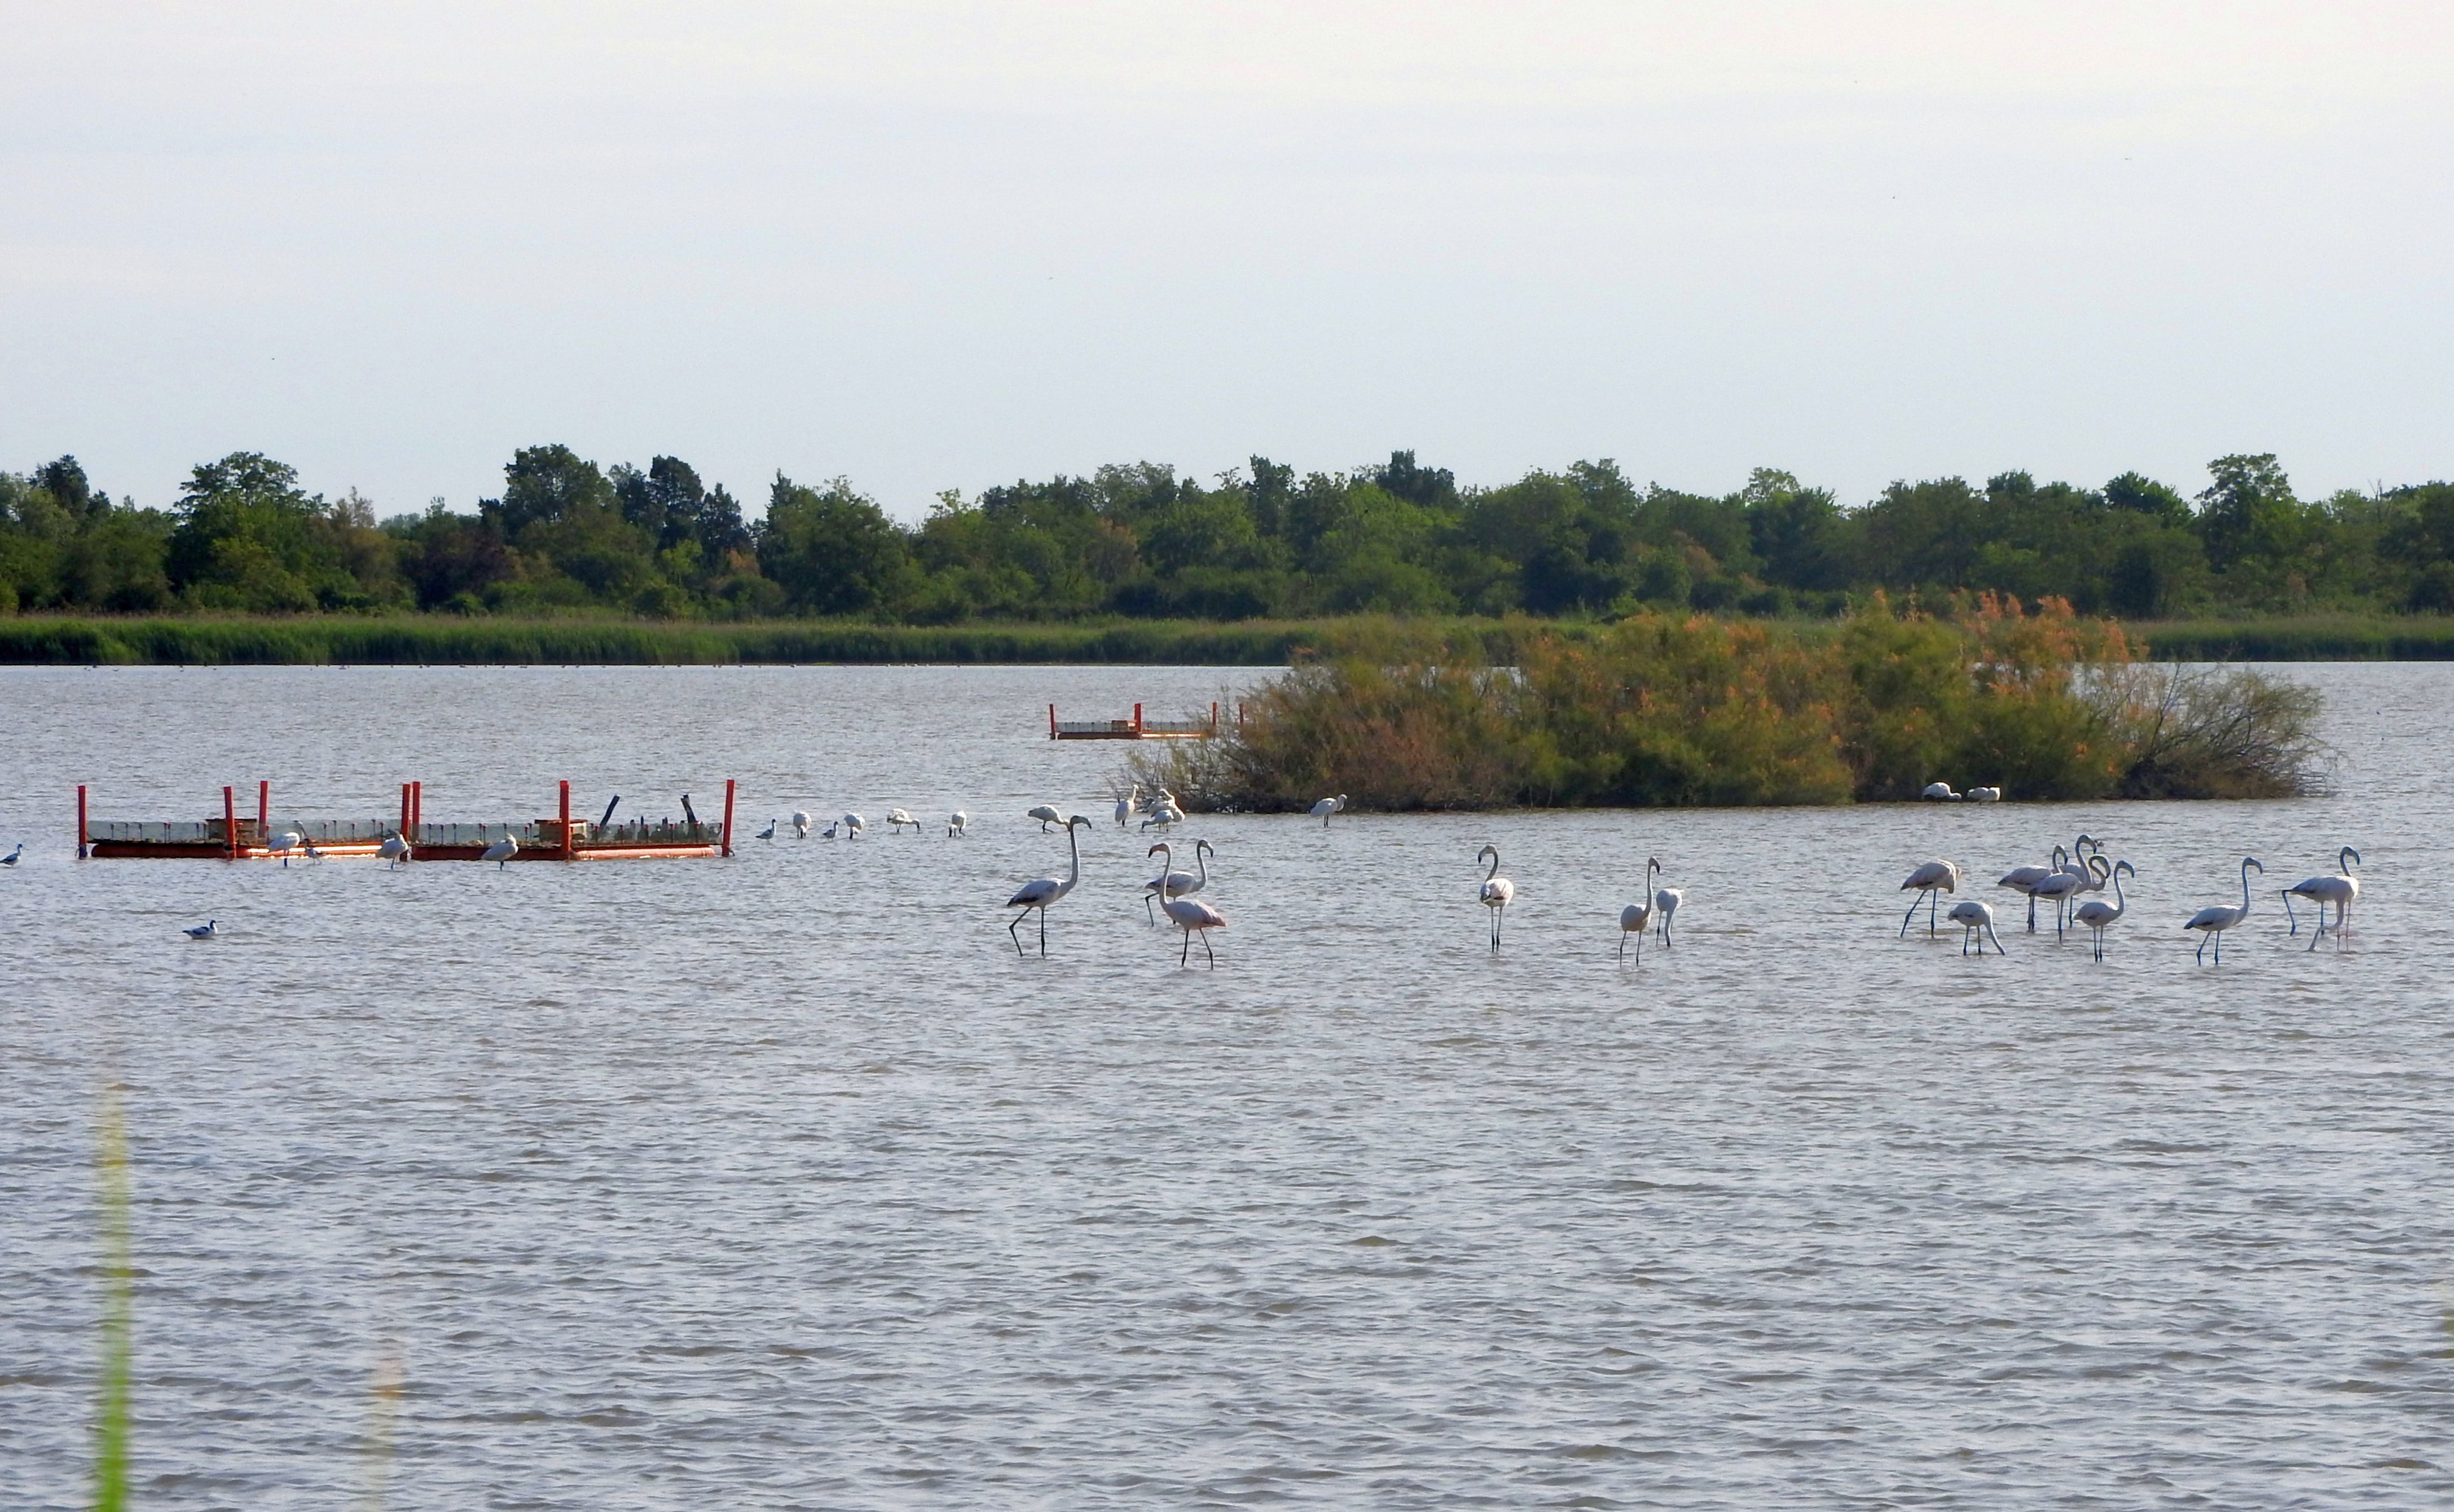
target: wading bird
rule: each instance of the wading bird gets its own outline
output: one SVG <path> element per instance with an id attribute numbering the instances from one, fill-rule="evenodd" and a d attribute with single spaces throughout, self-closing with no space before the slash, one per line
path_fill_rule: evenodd
<path id="1" fill-rule="evenodd" d="M 1478 863 L 1488 857 L 1490 869 L 1478 889 L 1478 900 L 1490 912 L 1490 949 L 1494 952 L 1499 951 L 1505 906 L 1513 900 L 1515 888 L 1512 881 L 1499 875 L 1499 854 L 1495 846 L 1485 845 L 1476 858 Z"/>
<path id="2" fill-rule="evenodd" d="M 1136 783 L 1132 785 L 1127 795 L 1118 798 L 1115 804 L 1114 816 L 1117 827 L 1125 827 L 1139 805 L 1140 786 Z"/>
<path id="3" fill-rule="evenodd" d="M 958 838 L 966 835 L 968 826 L 968 815 L 962 811 L 956 811 L 949 816 L 948 825 L 948 838 Z"/>
<path id="4" fill-rule="evenodd" d="M 1026 811 L 1026 816 L 1039 821 L 1042 832 L 1046 832 L 1051 824 L 1065 823 L 1058 810 L 1052 806 L 1041 805 L 1033 806 Z"/>
<path id="5" fill-rule="evenodd" d="M 812 822 L 812 817 L 805 811 L 796 811 L 791 816 L 791 824 L 798 839 L 807 839 Z"/>
<path id="6" fill-rule="evenodd" d="M 2042 866 L 2031 865 L 2016 867 L 1998 880 L 1997 885 L 2020 892 L 2028 898 L 2027 927 L 2029 932 L 2036 932 L 2036 888 L 2039 884 L 2062 871 L 2068 853 L 2058 844 L 2053 849 L 2050 864 Z"/>
<path id="7" fill-rule="evenodd" d="M 771 841 L 775 837 L 777 826 L 777 822 L 771 818 L 769 825 L 763 829 L 757 832 L 756 839 Z"/>
<path id="8" fill-rule="evenodd" d="M 1675 915 L 1683 903 L 1683 889 L 1664 887 L 1656 891 L 1653 902 L 1656 918 L 1656 928 L 1665 947 L 1671 944 L 1670 932 Z"/>
<path id="9" fill-rule="evenodd" d="M 1325 797 L 1316 802 L 1307 811 L 1309 816 L 1321 819 L 1324 828 L 1328 827 L 1330 817 L 1346 806 L 1347 795 L 1340 794 L 1334 797 Z"/>
<path id="10" fill-rule="evenodd" d="M 891 832 L 899 834 L 900 828 L 907 826 L 913 828 L 916 836 L 922 828 L 921 824 L 901 807 L 891 807 L 887 817 Z"/>
<path id="11" fill-rule="evenodd" d="M 1650 921 L 1654 905 L 1649 897 L 1647 901 L 1624 906 L 1619 919 L 1621 937 L 1619 947 L 1619 958 L 1624 960 L 1629 935 L 1637 938 L 1639 965 L 1641 958 L 1641 940 Z M 1662 869 L 1658 859 L 1648 858 L 1645 890 L 1650 894 L 1652 878 Z"/>
<path id="12" fill-rule="evenodd" d="M 2075 856 L 2065 862 L 2062 869 L 2037 883 L 2031 890 L 2032 898 L 2051 900 L 2057 905 L 2057 940 L 2063 938 L 2068 904 L 2094 880 L 2093 868 L 2102 864 L 2102 857 L 2091 856 L 2082 859 Z"/>
<path id="13" fill-rule="evenodd" d="M 1985 939 L 1991 938 L 1998 954 L 2006 954 L 1994 930 L 1994 916 L 1990 905 L 1977 899 L 1957 902 L 1945 917 L 1963 928 L 1962 955 L 1967 956 L 1972 939 L 1976 944 L 1976 952 L 1981 958 L 1983 953 Z"/>
<path id="14" fill-rule="evenodd" d="M 864 830 L 865 823 L 861 816 L 855 813 L 848 813 L 843 815 L 840 822 L 844 827 L 846 839 L 858 838 Z"/>
<path id="15" fill-rule="evenodd" d="M 481 853 L 480 860 L 496 862 L 499 870 L 512 859 L 515 857 L 519 848 L 517 840 L 507 825 L 505 838 L 491 845 Z"/>
<path id="16" fill-rule="evenodd" d="M 1206 885 L 1206 856 L 1214 852 L 1208 840 L 1197 840 L 1196 844 L 1197 865 L 1199 869 L 1199 875 L 1179 871 L 1164 871 L 1145 885 L 1146 914 L 1156 926 L 1156 918 L 1152 911 L 1153 902 L 1168 896 L 1184 897 L 1201 891 Z M 1167 849 L 1172 863 L 1172 850 L 1163 843 L 1153 847 L 1153 853 Z"/>
<path id="17" fill-rule="evenodd" d="M 2241 867 L 2243 901 L 2239 906 L 2216 905 L 2201 909 L 2182 927 L 2202 932 L 2203 938 L 2197 952 L 2197 960 L 2203 965 L 2208 938 L 2212 938 L 2216 945 L 2216 962 L 2221 965 L 2221 940 L 2223 932 L 2241 924 L 2250 911 L 2249 872 L 2254 868 L 2263 873 L 2263 864 L 2253 857 L 2245 857 Z"/>
<path id="18" fill-rule="evenodd" d="M 821 831 L 821 837 L 831 841 L 838 838 L 838 822 L 831 821 L 827 826 Z"/>
<path id="19" fill-rule="evenodd" d="M 1969 789 L 1964 795 L 1965 801 L 1982 804 L 1996 803 L 2001 801 L 2001 791 L 1999 786 L 1981 786 Z"/>
<path id="20" fill-rule="evenodd" d="M 0 865 L 15 866 L 19 864 L 22 854 L 23 846 L 21 842 L 5 857 L 0 857 Z"/>
<path id="21" fill-rule="evenodd" d="M 1039 917 L 1040 954 L 1046 956 L 1046 909 L 1073 891 L 1080 879 L 1077 827 L 1089 827 L 1091 822 L 1085 817 L 1077 815 L 1064 822 L 1071 853 L 1071 870 L 1066 878 L 1043 877 L 1026 883 L 1010 898 L 1006 906 L 1037 912 Z M 1017 913 L 1010 924 L 1009 932 L 1016 945 L 1018 956 L 1026 953 L 1020 945 L 1017 931 L 1023 914 Z"/>
<path id="22" fill-rule="evenodd" d="M 1183 821 L 1184 815 L 1172 797 L 1163 792 L 1161 800 L 1149 818 L 1143 821 L 1140 827 L 1145 830 L 1155 826 L 1166 829 Z"/>
<path id="23" fill-rule="evenodd" d="M 1929 937 L 1936 933 L 1936 914 L 1939 908 L 1938 892 L 1955 892 L 1962 873 L 1958 863 L 1935 859 L 1920 865 L 1901 882 L 1901 890 L 1914 890 L 1918 895 L 1904 915 L 1899 937 L 1903 937 L 1917 908 L 1921 904 L 1929 905 Z"/>
<path id="24" fill-rule="evenodd" d="M 412 851 L 410 845 L 402 835 L 395 831 L 387 835 L 379 848 L 378 854 L 387 861 L 387 869 L 392 869 L 412 859 Z"/>
<path id="25" fill-rule="evenodd" d="M 2075 923 L 2091 930 L 2093 937 L 2093 959 L 2100 961 L 2103 959 L 2104 929 L 2121 920 L 2126 911 L 2126 902 L 2120 879 L 2125 874 L 2136 878 L 2135 866 L 2125 860 L 2115 862 L 2109 874 L 2115 895 L 2115 902 L 2109 905 L 2101 899 L 2092 899 L 2081 905 L 2072 915 Z"/>
<path id="26" fill-rule="evenodd" d="M 1921 796 L 1926 801 L 1950 802 L 1960 801 L 1961 795 L 1952 789 L 1946 782 L 1936 782 L 1928 785 L 1922 789 Z"/>
<path id="27" fill-rule="evenodd" d="M 1162 841 L 1149 848 L 1149 854 L 1162 856 L 1161 880 L 1171 885 L 1160 905 L 1183 933 L 1184 943 L 1180 955 L 1179 965 L 1189 965 L 1189 943 L 1197 931 L 1201 933 L 1210 965 L 1215 969 L 1215 953 L 1207 938 L 1207 930 L 1226 926 L 1227 922 L 1218 910 L 1205 902 L 1182 896 L 1171 884 L 1185 873 L 1172 871 L 1172 847 Z"/>
<path id="28" fill-rule="evenodd" d="M 273 836 L 268 847 L 270 853 L 281 857 L 283 868 L 288 868 L 292 850 L 303 845 L 305 837 L 300 832 L 293 830 L 284 830 Z"/>
<path id="29" fill-rule="evenodd" d="M 217 922 L 210 919 L 206 925 L 184 928 L 183 933 L 192 940 L 203 940 L 212 938 L 217 934 Z"/>
<path id="30" fill-rule="evenodd" d="M 2334 930 L 2341 945 L 2349 905 L 2358 898 L 2360 883 L 2350 870 L 2353 865 L 2362 864 L 2362 857 L 2354 847 L 2344 846 L 2338 852 L 2339 872 L 2335 874 L 2319 874 L 2281 892 L 2292 924 L 2292 933 L 2297 934 L 2297 914 L 2293 914 L 2291 900 L 2296 895 L 2315 901 L 2318 905 L 2318 921 L 2309 949 L 2313 949 L 2328 930 L 2325 916 L 2325 904 L 2333 902 L 2337 910 Z"/>

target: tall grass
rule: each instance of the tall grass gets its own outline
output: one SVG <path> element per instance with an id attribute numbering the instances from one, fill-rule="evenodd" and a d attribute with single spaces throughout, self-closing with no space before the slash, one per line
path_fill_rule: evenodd
<path id="1" fill-rule="evenodd" d="M 2145 642 L 2150 656 L 2162 661 L 2404 661 L 2454 659 L 2454 617 L 2329 614 L 2279 619 L 2160 622 L 2136 626 L 2133 632 Z"/>
<path id="2" fill-rule="evenodd" d="M 1930 782 L 1996 786 L 2023 799 L 2279 794 L 2306 790 L 2318 780 L 2315 697 L 2252 674 L 2192 674 L 2140 666 L 2120 626 L 2080 619 L 2055 600 L 2025 613 L 2015 601 L 1979 597 L 1946 622 L 1877 603 L 1831 631 L 1700 617 L 1639 616 L 1577 637 L 1520 627 L 1512 666 L 1402 644 L 1306 666 L 1247 698 L 1244 723 L 1219 739 L 1135 754 L 1134 775 L 1202 808 L 1285 811 L 1341 791 L 1359 806 L 1400 809 L 1542 806 L 1724 806 L 1838 803 L 1914 797 Z"/>
<path id="3" fill-rule="evenodd" d="M 116 1084 L 107 1084 L 102 1091 L 97 1122 L 96 1149 L 103 1292 L 101 1329 L 100 1388 L 96 1406 L 93 1504 L 98 1512 L 118 1512 L 127 1505 L 131 1392 L 132 1342 L 131 1191 L 125 1119 Z"/>

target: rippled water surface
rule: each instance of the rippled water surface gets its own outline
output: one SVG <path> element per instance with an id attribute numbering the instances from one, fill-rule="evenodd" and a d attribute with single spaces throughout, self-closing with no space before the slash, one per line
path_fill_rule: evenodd
<path id="1" fill-rule="evenodd" d="M 2042 1505 L 2428 1505 L 2454 1497 L 2454 1123 L 2445 911 L 2454 666 L 2299 667 L 2328 688 L 2341 795 L 2296 804 L 2231 804 L 1197 820 L 1217 847 L 1217 968 L 1143 922 L 1144 837 L 1107 817 L 1124 746 L 1046 742 L 1045 715 L 1182 710 L 1260 674 L 1138 668 L 9 670 L 0 806 L 8 993 L 0 1013 L 0 1505 L 83 1505 L 98 1339 L 94 1135 L 100 1088 L 121 1083 L 135 1159 L 136 1495 L 150 1508 L 338 1507 L 380 1478 L 389 1507 Z M 562 865 L 73 862 L 71 785 L 93 784 L 96 818 L 204 818 L 224 784 L 273 779 L 275 816 L 378 817 L 419 777 L 431 820 L 533 819 L 569 776 L 581 808 L 710 813 L 738 776 L 746 832 L 796 807 L 869 818 L 863 840 L 748 843 L 736 861 Z M 1939 853 L 1990 877 L 2087 829 L 2141 873 L 2108 956 L 2005 928 L 2008 958 L 1962 959 L 1952 938 L 1897 937 L 1907 867 Z M 2269 889 L 2218 967 L 2195 965 L 2180 920 L 2230 895 L 2245 851 L 2288 884 L 2353 844 L 2368 861 L 2349 948 L 2304 953 Z M 1020 810 L 1042 800 L 1094 814 L 1079 889 L 1050 919 L 1048 959 L 1016 959 L 999 903 L 1066 854 Z M 1686 894 L 1674 946 L 1620 965 L 1615 920 L 1656 854 Z M 1499 956 L 1487 954 L 1473 855 L 1491 841 L 1519 888 Z M 380 1362 L 396 1353 L 407 1384 L 388 1454 L 368 1452 Z M 938 822 L 918 839 L 883 832 L 891 805 Z"/>

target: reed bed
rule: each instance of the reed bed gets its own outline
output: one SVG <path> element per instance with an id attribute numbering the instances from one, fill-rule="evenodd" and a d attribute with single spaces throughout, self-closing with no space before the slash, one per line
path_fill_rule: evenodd
<path id="1" fill-rule="evenodd" d="M 1216 741 L 1134 753 L 1132 776 L 1210 811 L 1294 811 L 1331 792 L 1382 810 L 1504 807 L 1801 805 L 1915 799 L 1930 782 L 2000 787 L 2015 799 L 2284 796 L 2315 790 L 2326 767 L 2315 694 L 2248 670 L 2208 671 L 2142 665 L 2120 625 L 2077 618 L 2058 600 L 2025 612 L 2015 600 L 1973 599 L 1948 620 L 1897 611 L 1881 600 L 1828 632 L 1703 617 L 1637 616 L 1585 636 L 1520 628 L 1511 666 L 1401 644 L 1302 666 L 1247 699 L 1243 724 Z"/>

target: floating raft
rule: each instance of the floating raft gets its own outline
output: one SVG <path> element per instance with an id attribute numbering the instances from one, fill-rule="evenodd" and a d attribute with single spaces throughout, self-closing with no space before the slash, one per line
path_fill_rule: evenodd
<path id="1" fill-rule="evenodd" d="M 1089 722 L 1063 722 L 1058 719 L 1056 705 L 1049 705 L 1049 739 L 1058 740 L 1209 739 L 1220 733 L 1218 704 L 1213 702 L 1209 719 L 1174 722 L 1145 720 L 1142 704 L 1136 703 L 1132 718 Z"/>
<path id="2" fill-rule="evenodd" d="M 235 810 L 235 788 L 224 786 L 222 817 L 192 822 L 90 820 L 87 786 L 77 787 L 77 855 L 98 859 L 159 859 L 269 860 L 376 858 L 385 840 L 396 832 L 409 839 L 413 862 L 481 860 L 488 848 L 510 837 L 519 845 L 513 859 L 525 862 L 730 857 L 735 782 L 726 781 L 724 822 L 713 825 L 695 819 L 592 824 L 571 818 L 570 783 L 561 782 L 557 815 L 520 825 L 427 823 L 422 820 L 422 783 L 402 784 L 399 822 L 375 819 L 272 821 L 270 783 L 260 783 L 256 816 L 242 819 Z M 285 834 L 295 834 L 303 844 L 289 849 L 277 844 Z"/>

